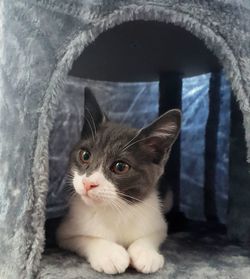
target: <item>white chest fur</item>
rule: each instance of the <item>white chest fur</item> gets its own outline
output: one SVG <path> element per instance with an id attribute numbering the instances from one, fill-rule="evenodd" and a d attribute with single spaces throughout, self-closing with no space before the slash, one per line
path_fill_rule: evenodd
<path id="1" fill-rule="evenodd" d="M 125 247 L 127 247 L 135 240 L 151 234 L 158 231 L 167 231 L 167 225 L 162 215 L 159 201 L 156 193 L 154 192 L 142 202 L 131 205 L 125 204 L 119 207 L 113 208 L 109 206 L 88 206 L 78 196 L 73 199 L 71 203 L 70 211 L 64 222 L 62 224 L 58 231 L 58 238 L 68 238 L 80 235 L 103 238 L 118 243 Z"/>

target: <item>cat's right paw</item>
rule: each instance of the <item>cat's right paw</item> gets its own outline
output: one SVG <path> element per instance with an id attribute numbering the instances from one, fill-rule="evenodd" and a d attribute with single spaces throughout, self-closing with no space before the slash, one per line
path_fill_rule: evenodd
<path id="1" fill-rule="evenodd" d="M 100 245 L 88 259 L 92 268 L 97 271 L 99 272 L 103 272 L 107 274 L 111 274 L 124 273 L 128 266 L 129 266 L 130 260 L 128 253 L 123 247 L 115 243 L 110 242 L 108 243 L 104 242 L 104 243 Z"/>

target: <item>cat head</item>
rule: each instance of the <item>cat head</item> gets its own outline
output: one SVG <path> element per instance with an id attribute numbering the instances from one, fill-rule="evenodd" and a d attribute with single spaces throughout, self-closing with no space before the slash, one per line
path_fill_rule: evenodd
<path id="1" fill-rule="evenodd" d="M 75 190 L 86 204 L 91 205 L 113 205 L 119 202 L 133 203 L 141 201 L 147 197 L 157 186 L 158 180 L 162 174 L 172 146 L 180 131 L 181 114 L 179 110 L 170 110 L 161 116 L 148 126 L 139 130 L 109 121 L 101 109 L 91 91 L 85 88 L 85 105 L 84 110 L 85 120 L 81 135 L 81 139 L 71 152 L 70 161 L 70 171 L 72 178 L 72 183 Z"/>

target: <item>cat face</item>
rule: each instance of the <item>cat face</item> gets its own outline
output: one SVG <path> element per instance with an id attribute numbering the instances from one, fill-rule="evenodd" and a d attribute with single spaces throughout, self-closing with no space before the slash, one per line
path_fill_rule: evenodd
<path id="1" fill-rule="evenodd" d="M 89 205 L 104 205 L 119 206 L 122 202 L 129 203 L 135 203 L 143 200 L 156 188 L 158 180 L 163 173 L 165 164 L 167 160 L 172 146 L 179 132 L 180 126 L 180 111 L 174 109 L 163 115 L 150 125 L 144 129 L 138 130 L 114 123 L 108 120 L 101 110 L 96 100 L 90 91 L 86 88 L 85 93 L 85 121 L 80 140 L 71 153 L 70 160 L 70 172 L 72 176 L 72 183 L 75 190 L 81 197 L 84 202 Z"/>

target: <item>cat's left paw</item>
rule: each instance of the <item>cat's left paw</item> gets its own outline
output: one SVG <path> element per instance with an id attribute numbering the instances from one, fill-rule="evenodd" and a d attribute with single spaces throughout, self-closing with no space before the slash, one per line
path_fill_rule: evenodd
<path id="1" fill-rule="evenodd" d="M 135 244 L 133 244 L 128 248 L 128 252 L 130 256 L 131 261 L 131 265 L 138 271 L 144 273 L 153 273 L 157 271 L 163 267 L 164 263 L 164 257 L 155 250 L 147 248 L 140 246 Z"/>

